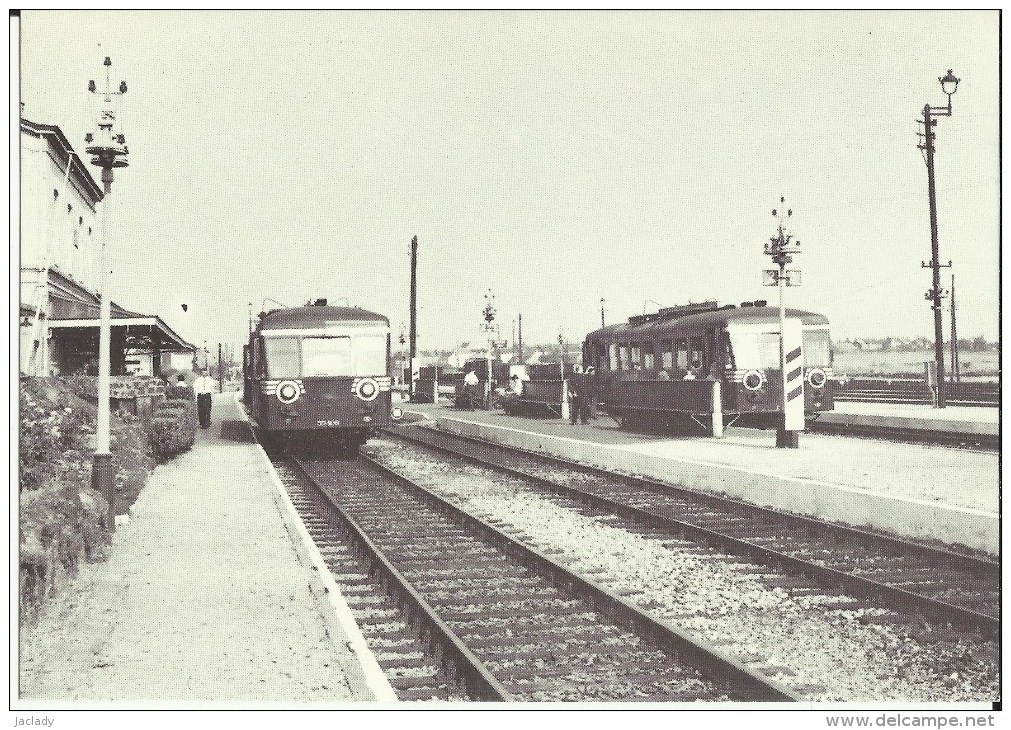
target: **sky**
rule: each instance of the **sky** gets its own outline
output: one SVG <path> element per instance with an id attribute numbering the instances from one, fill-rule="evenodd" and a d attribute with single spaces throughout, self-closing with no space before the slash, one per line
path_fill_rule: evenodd
<path id="1" fill-rule="evenodd" d="M 244 342 L 250 310 L 324 297 L 386 314 L 396 334 L 409 323 L 410 239 L 418 235 L 419 349 L 448 349 L 479 336 L 486 293 L 492 291 L 504 339 L 521 313 L 524 342 L 577 341 L 600 324 L 601 298 L 608 324 L 660 307 L 712 298 L 724 303 L 777 298 L 776 289 L 762 287 L 763 245 L 775 233 L 781 196 L 793 212 L 786 229 L 802 242 L 802 287 L 787 289 L 788 305 L 823 312 L 833 325 L 833 338 L 934 335 L 928 302 L 930 245 L 926 166 L 916 143 L 923 106 L 947 103 L 938 81 L 950 67 L 960 79 L 951 117 L 938 120 L 935 161 L 941 261 L 955 262 L 959 337 L 999 336 L 999 84 L 997 11 L 382 12 L 24 11 L 20 20 L 21 94 L 26 119 L 60 126 L 79 152 L 95 118 L 86 83 L 102 76 L 101 60 L 112 57 L 112 82 L 128 81 L 119 114 L 130 151 L 129 168 L 117 171 L 111 202 L 112 300 L 130 309 L 158 315 L 196 345 Z"/>

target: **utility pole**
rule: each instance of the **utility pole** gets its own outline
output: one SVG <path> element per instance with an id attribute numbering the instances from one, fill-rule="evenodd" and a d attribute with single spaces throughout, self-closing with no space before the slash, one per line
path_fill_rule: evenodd
<path id="1" fill-rule="evenodd" d="M 224 381 L 223 372 L 222 349 L 222 344 L 218 342 L 218 377 L 219 393 L 223 393 L 223 379 Z"/>
<path id="2" fill-rule="evenodd" d="M 416 332 L 417 296 L 417 262 L 418 236 L 413 236 L 411 243 L 411 268 L 410 291 L 410 328 L 409 337 L 410 379 L 408 387 L 408 399 L 410 403 L 414 401 L 415 388 Z"/>
<path id="3" fill-rule="evenodd" d="M 96 447 L 93 458 L 92 486 L 107 500 L 109 509 L 108 530 L 115 531 L 115 468 L 112 462 L 110 446 L 111 336 L 111 313 L 109 289 L 109 263 L 107 250 L 110 239 L 111 196 L 114 168 L 128 167 L 125 135 L 114 131 L 116 115 L 113 99 L 127 92 L 126 82 L 121 82 L 117 93 L 110 90 L 110 58 L 105 56 L 105 88 L 102 108 L 95 133 L 86 134 L 86 153 L 92 155 L 91 164 L 101 168 L 103 187 L 101 226 L 102 240 L 99 257 L 100 267 L 100 311 L 98 396 L 96 430 Z M 98 93 L 95 81 L 90 80 L 88 88 L 91 93 Z"/>
<path id="4" fill-rule="evenodd" d="M 952 382 L 960 382 L 960 369 L 958 345 L 956 319 L 955 277 L 952 272 L 951 279 L 950 299 L 951 321 L 951 360 Z"/>
<path id="5" fill-rule="evenodd" d="M 560 379 L 565 381 L 565 375 L 564 371 L 565 363 L 564 336 L 560 331 L 557 340 L 559 345 L 560 363 Z"/>
<path id="6" fill-rule="evenodd" d="M 522 316 L 521 312 L 518 316 L 518 328 L 517 333 L 518 341 L 518 358 L 519 364 L 523 364 L 524 358 L 523 348 L 522 327 Z"/>
<path id="7" fill-rule="evenodd" d="M 776 448 L 799 448 L 799 432 L 804 429 L 804 414 L 802 344 L 800 335 L 795 338 L 788 332 L 785 308 L 785 286 L 800 286 L 800 270 L 786 270 L 786 265 L 793 262 L 793 255 L 799 254 L 800 240 L 791 241 L 792 236 L 784 231 L 784 221 L 792 215 L 792 209 L 788 209 L 783 213 L 774 209 L 771 214 L 779 217 L 778 234 L 765 244 L 764 251 L 778 267 L 778 269 L 764 270 L 764 286 L 778 286 L 780 336 L 779 341 L 782 396 L 782 421 L 777 430 Z M 781 197 L 781 204 L 785 204 L 785 198 Z"/>
<path id="8" fill-rule="evenodd" d="M 934 318 L 935 342 L 936 392 L 935 404 L 937 408 L 946 408 L 942 312 L 941 300 L 946 296 L 940 286 L 940 268 L 951 267 L 951 260 L 945 265 L 940 263 L 939 255 L 934 164 L 934 128 L 937 122 L 933 117 L 942 116 L 951 116 L 952 112 L 951 98 L 957 89 L 960 80 L 954 77 L 950 68 L 946 76 L 938 79 L 942 86 L 942 90 L 948 97 L 947 107 L 933 107 L 926 103 L 923 109 L 923 123 L 922 143 L 917 147 L 923 151 L 928 173 L 928 189 L 931 241 L 931 262 L 921 262 L 921 268 L 932 268 L 932 288 L 926 292 L 925 299 L 931 302 Z"/>

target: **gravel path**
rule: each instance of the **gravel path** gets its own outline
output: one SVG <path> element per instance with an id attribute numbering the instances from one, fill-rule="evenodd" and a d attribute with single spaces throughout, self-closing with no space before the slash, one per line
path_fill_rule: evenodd
<path id="1" fill-rule="evenodd" d="M 886 612 L 847 611 L 845 598 L 832 595 L 792 595 L 781 587 L 770 587 L 748 567 L 727 556 L 701 554 L 674 541 L 648 537 L 611 525 L 621 520 L 590 516 L 560 505 L 521 487 L 518 481 L 469 466 L 449 469 L 436 458 L 403 451 L 402 444 L 378 441 L 371 448 L 383 462 L 416 477 L 471 512 L 506 523 L 524 532 L 533 544 L 562 550 L 561 559 L 579 572 L 595 572 L 612 587 L 627 591 L 632 601 L 738 656 L 742 661 L 762 663 L 765 672 L 802 691 L 811 700 L 989 701 L 999 696 L 996 645 L 971 643 L 963 637 L 918 634 Z"/>
<path id="2" fill-rule="evenodd" d="M 135 700 L 335 702 L 362 699 L 357 664 L 342 640 L 325 636 L 323 620 L 308 589 L 309 575 L 298 562 L 271 495 L 272 486 L 251 444 L 222 441 L 217 421 L 209 431 L 200 431 L 195 449 L 156 469 L 134 507 L 132 522 L 118 528 L 109 561 L 87 566 L 58 594 L 34 626 L 20 633 L 20 694 L 22 699 L 65 700 Z M 226 401 L 215 400 L 215 417 L 232 415 Z"/>

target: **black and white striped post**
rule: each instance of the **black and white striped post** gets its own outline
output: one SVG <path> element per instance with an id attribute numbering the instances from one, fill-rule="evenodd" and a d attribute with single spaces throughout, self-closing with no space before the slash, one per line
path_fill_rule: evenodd
<path id="1" fill-rule="evenodd" d="M 779 287 L 780 358 L 783 399 L 782 421 L 777 429 L 776 448 L 799 448 L 799 434 L 805 428 L 803 383 L 804 377 L 802 341 L 802 324 L 796 320 L 787 320 L 785 310 L 785 286 L 800 286 L 800 270 L 786 270 L 786 265 L 793 262 L 793 254 L 800 254 L 800 240 L 793 241 L 791 234 L 784 232 L 784 221 L 792 215 L 792 208 L 784 211 L 773 209 L 773 216 L 779 216 L 778 234 L 765 244 L 764 251 L 779 268 L 765 271 L 765 285 Z M 785 204 L 785 198 L 781 198 L 781 204 Z"/>

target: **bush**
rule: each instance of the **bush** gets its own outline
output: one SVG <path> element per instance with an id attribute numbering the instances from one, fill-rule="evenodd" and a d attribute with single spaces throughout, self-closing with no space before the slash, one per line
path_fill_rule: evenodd
<path id="1" fill-rule="evenodd" d="M 107 553 L 110 537 L 105 527 L 108 507 L 103 496 L 91 489 L 91 479 L 95 432 L 96 407 L 77 396 L 75 386 L 56 379 L 22 378 L 19 391 L 20 418 L 19 463 L 20 518 L 19 526 L 21 619 L 30 618 L 43 600 L 53 592 L 62 573 L 73 573 L 82 554 L 89 560 L 103 559 Z M 117 511 L 123 511 L 134 502 L 155 463 L 148 438 L 136 417 L 129 414 L 112 412 L 110 420 L 110 446 L 115 470 Z"/>
<path id="2" fill-rule="evenodd" d="M 194 444 L 197 424 L 196 406 L 192 400 L 181 400 L 169 399 L 157 406 L 153 414 L 150 427 L 150 441 L 159 459 L 164 460 L 187 450 Z"/>
<path id="3" fill-rule="evenodd" d="M 166 385 L 166 399 L 170 401 L 195 401 L 195 391 L 191 386 L 187 385 L 182 386 L 176 385 Z"/>

